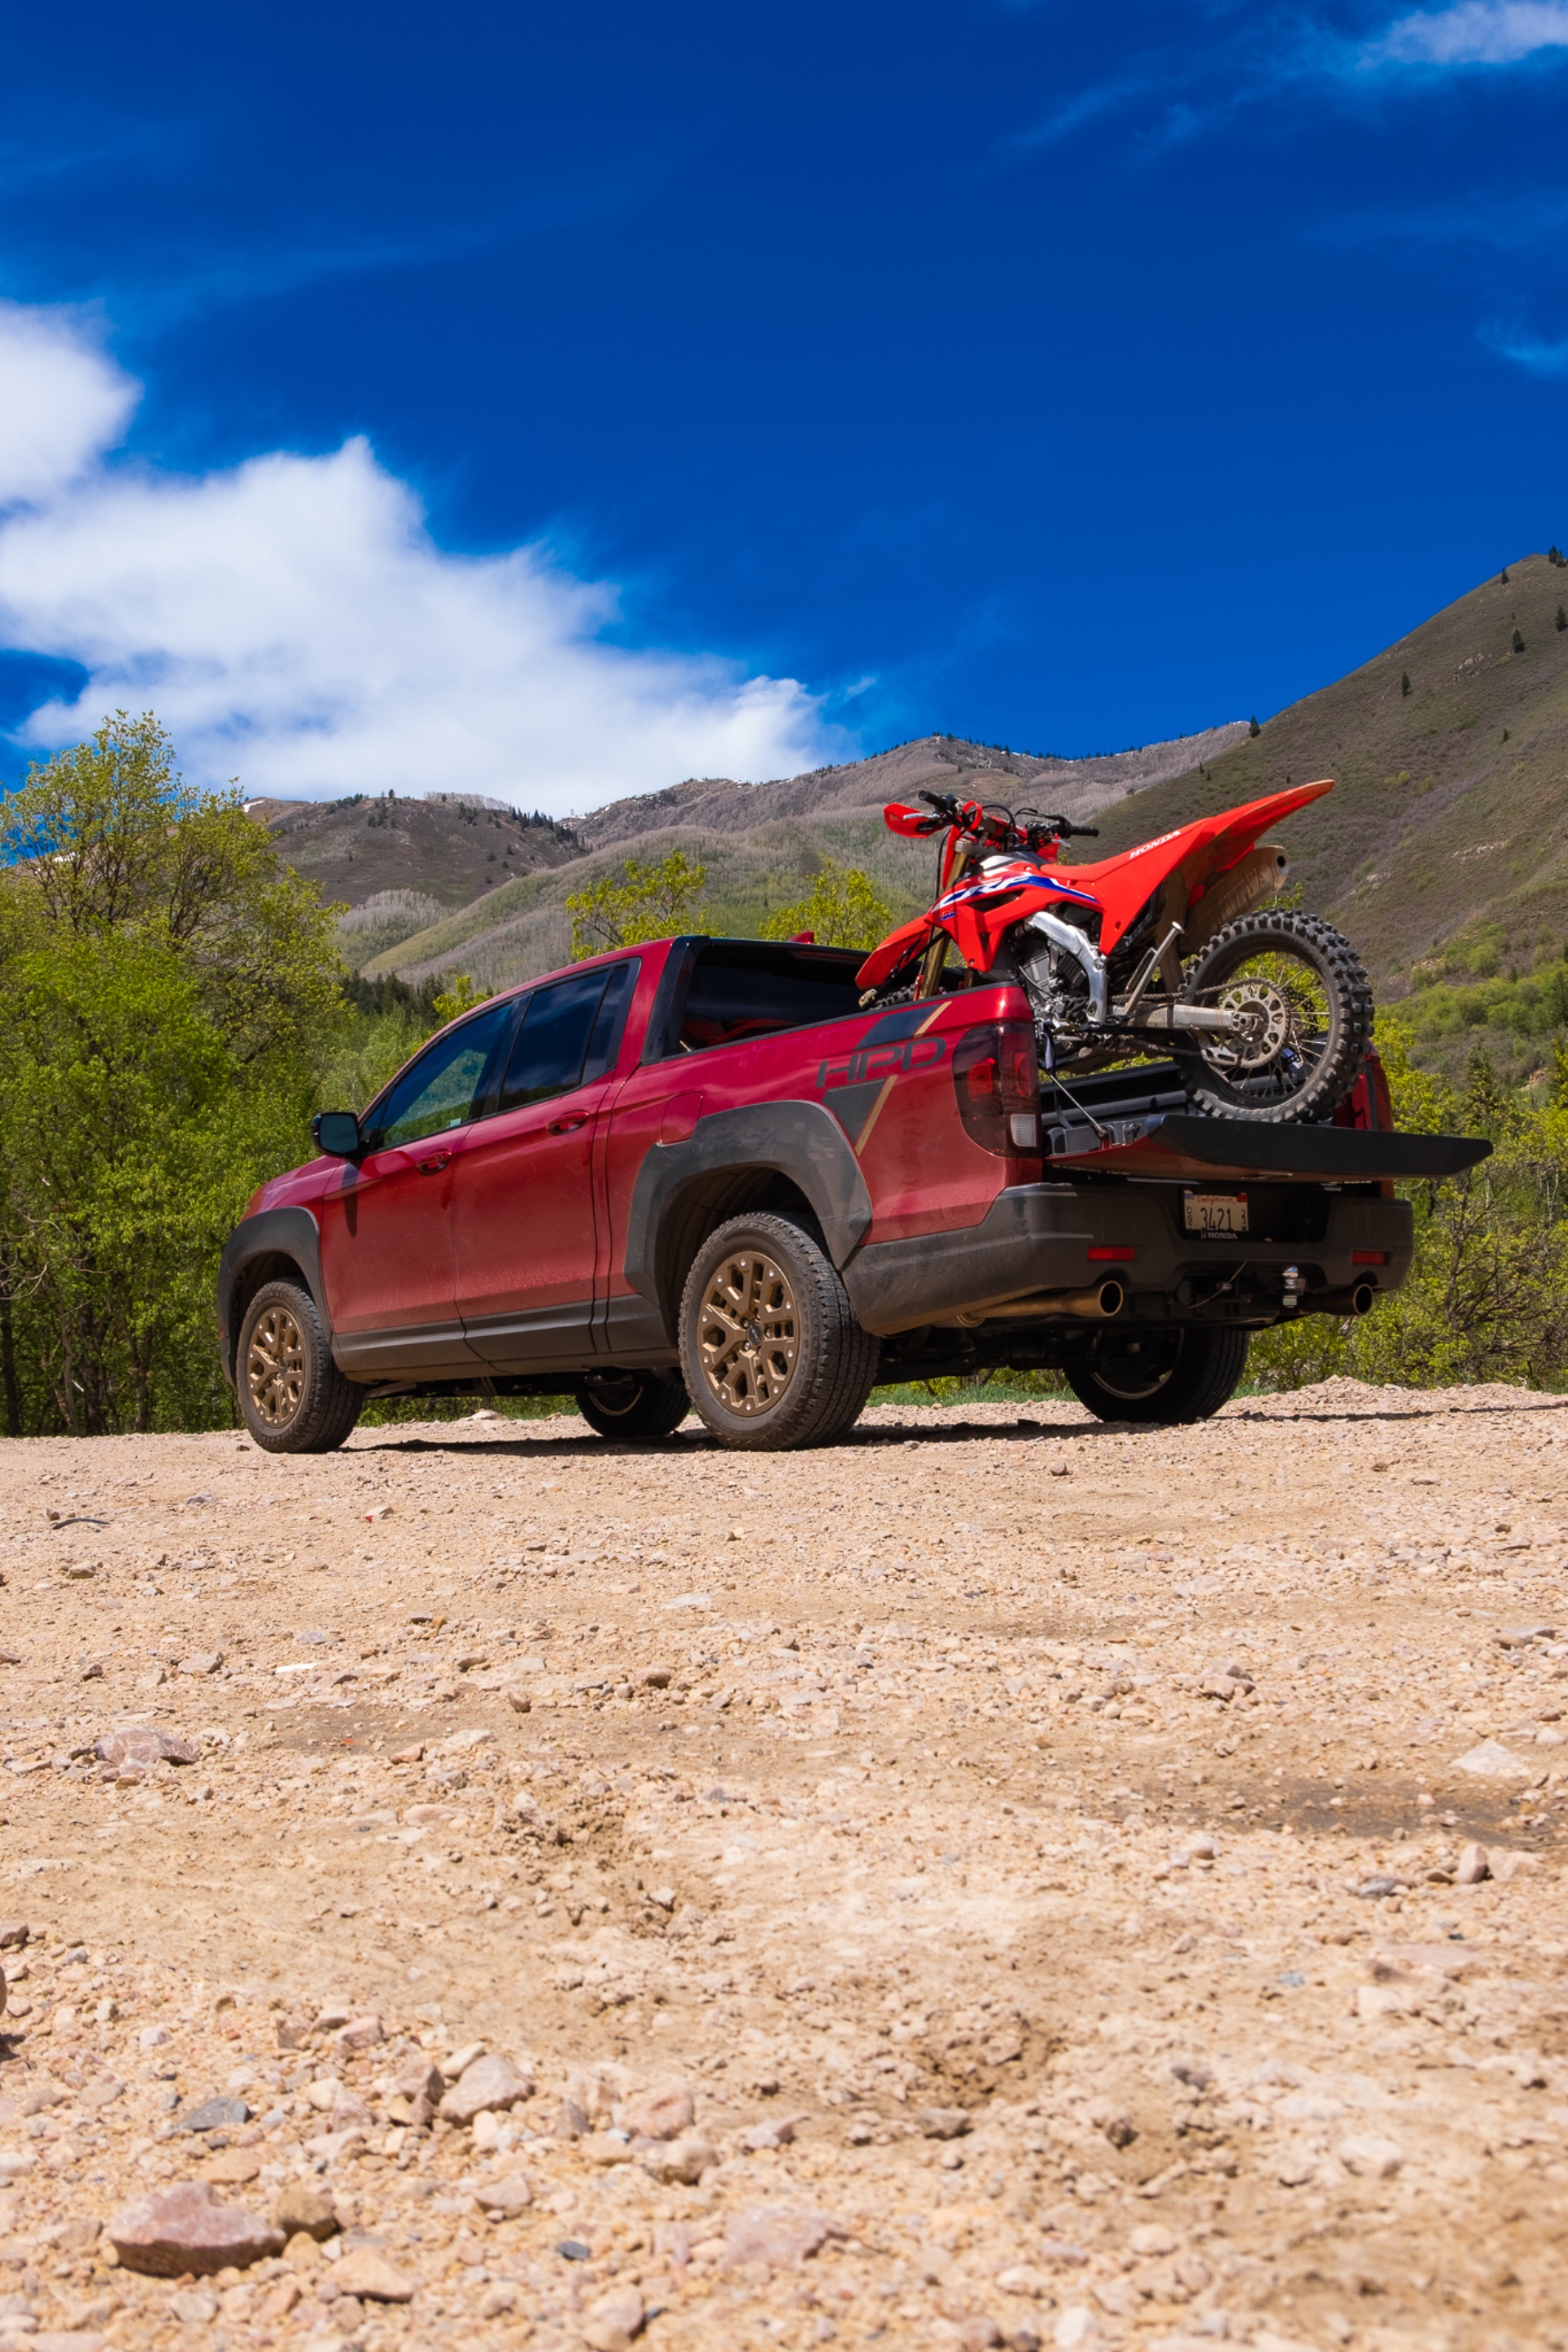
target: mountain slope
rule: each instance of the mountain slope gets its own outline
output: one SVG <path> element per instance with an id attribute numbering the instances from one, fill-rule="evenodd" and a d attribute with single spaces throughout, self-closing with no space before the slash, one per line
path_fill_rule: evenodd
<path id="1" fill-rule="evenodd" d="M 356 795 L 330 804 L 261 799 L 246 803 L 248 814 L 265 825 L 288 864 L 318 885 L 323 900 L 344 902 L 352 911 L 341 930 L 345 955 L 356 964 L 519 875 L 565 864 L 582 854 L 572 830 L 540 815 L 525 816 L 491 801 L 445 793 L 416 800 L 388 795 Z"/>
<path id="2" fill-rule="evenodd" d="M 707 869 L 706 921 L 716 931 L 752 933 L 773 908 L 803 893 L 826 857 L 866 869 L 897 915 L 913 912 L 930 894 L 931 852 L 890 835 L 880 820 L 883 803 L 929 789 L 992 796 L 1053 808 L 1085 821 L 1123 796 L 1215 756 L 1246 735 L 1244 721 L 1171 742 L 1077 761 L 1041 759 L 945 737 L 925 738 L 861 761 L 757 786 L 710 778 L 616 803 L 572 824 L 580 854 L 571 864 L 534 872 L 441 917 L 364 962 L 366 972 L 418 979 L 460 968 L 491 990 L 559 965 L 570 956 L 570 924 L 563 900 L 602 874 L 618 872 L 626 855 L 656 860 L 676 846 Z"/>

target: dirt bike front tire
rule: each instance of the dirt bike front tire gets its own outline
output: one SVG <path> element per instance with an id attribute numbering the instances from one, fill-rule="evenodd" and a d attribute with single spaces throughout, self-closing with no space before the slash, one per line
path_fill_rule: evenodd
<path id="1" fill-rule="evenodd" d="M 1208 1115 L 1268 1123 L 1310 1122 L 1327 1118 L 1352 1087 L 1373 1043 L 1374 1010 L 1372 988 L 1356 951 L 1343 936 L 1320 917 L 1297 912 L 1265 911 L 1241 918 L 1217 932 L 1184 980 L 1182 1002 L 1214 1006 L 1258 988 L 1284 1016 L 1290 1034 L 1270 1066 L 1251 1070 L 1218 1038 L 1208 1049 L 1188 1046 L 1177 1055 L 1193 1104 Z"/>

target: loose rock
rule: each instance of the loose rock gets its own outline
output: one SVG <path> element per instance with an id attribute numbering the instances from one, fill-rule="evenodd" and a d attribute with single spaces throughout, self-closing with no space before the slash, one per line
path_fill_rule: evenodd
<path id="1" fill-rule="evenodd" d="M 334 2035 L 335 2043 L 342 2051 L 352 2052 L 369 2048 L 384 2041 L 385 2035 L 382 2017 L 375 2013 L 366 2013 L 348 2019 L 339 2027 Z"/>
<path id="2" fill-rule="evenodd" d="M 287 2240 L 302 2231 L 315 2241 L 323 2242 L 339 2231 L 339 2219 L 332 2198 L 313 2180 L 297 2180 L 287 2183 L 280 2193 L 273 2212 L 277 2227 Z"/>
<path id="3" fill-rule="evenodd" d="M 622 2127 L 633 2137 L 672 2141 L 689 2130 L 695 2117 L 695 2101 L 689 2086 L 673 2083 L 626 2104 L 620 2117 Z"/>
<path id="4" fill-rule="evenodd" d="M 521 2173 L 512 2172 L 497 2179 L 480 2183 L 475 2192 L 477 2200 L 484 2211 L 509 2219 L 528 2210 L 533 2201 L 531 2185 Z"/>
<path id="5" fill-rule="evenodd" d="M 226 2095 L 214 2095 L 177 2117 L 172 2126 L 174 2131 L 201 2134 L 222 2128 L 237 2128 L 249 2121 L 251 2110 L 242 2099 Z"/>
<path id="6" fill-rule="evenodd" d="M 730 2217 L 725 2231 L 723 2260 L 727 2268 L 739 2268 L 753 2263 L 778 2267 L 800 2262 L 816 2253 L 828 2240 L 847 2237 L 847 2231 L 828 2215 L 816 2210 L 760 2206 Z"/>
<path id="7" fill-rule="evenodd" d="M 1404 2161 L 1404 2151 L 1397 2142 L 1384 2137 L 1370 2135 L 1350 2135 L 1339 2143 L 1335 2151 L 1339 2160 L 1349 2171 L 1359 2176 L 1378 2179 L 1391 2178 L 1400 2170 Z"/>
<path id="8" fill-rule="evenodd" d="M 663 2182 L 691 2186 L 700 2183 L 704 2174 L 719 2162 L 717 2150 L 708 2142 L 693 2135 L 665 2144 L 657 2143 L 641 2154 L 645 2168 Z"/>
<path id="9" fill-rule="evenodd" d="M 934 2139 L 948 2140 L 969 2134 L 973 2126 L 973 2120 L 968 2111 L 957 2108 L 929 2107 L 917 2111 L 913 2120 L 923 2137 Z"/>
<path id="10" fill-rule="evenodd" d="M 470 2125 L 480 2110 L 504 2111 L 531 2095 L 534 2085 L 505 2057 L 491 2055 L 479 2058 L 464 2069 L 441 2099 L 438 2110 L 440 2116 L 461 2125 Z"/>
<path id="11" fill-rule="evenodd" d="M 1453 1769 L 1476 1777 L 1504 1779 L 1529 1777 L 1535 1768 L 1513 1753 L 1496 1739 L 1489 1738 L 1456 1759 Z"/>
<path id="12" fill-rule="evenodd" d="M 200 1760 L 200 1751 L 192 1742 L 169 1732 L 148 1727 L 132 1727 L 101 1735 L 93 1750 L 100 1760 L 119 1769 L 128 1766 L 146 1769 L 162 1760 L 179 1766 L 193 1766 Z"/>
<path id="13" fill-rule="evenodd" d="M 1489 1858 L 1486 1848 L 1478 1843 L 1472 1842 L 1464 1847 L 1455 1874 L 1456 1883 L 1462 1885 L 1477 1885 L 1484 1881 L 1491 1874 Z"/>
<path id="14" fill-rule="evenodd" d="M 282 2250 L 282 2234 L 261 2215 L 220 2203 L 205 2181 L 190 2181 L 131 2201 L 108 2224 L 108 2233 L 122 2264 L 128 2269 L 156 2276 L 210 2275 L 226 2267 L 241 2268 Z"/>
<path id="15" fill-rule="evenodd" d="M 594 2352 L 626 2352 L 644 2324 L 645 2307 L 641 2292 L 635 2286 L 616 2287 L 599 2296 L 590 2306 L 583 2336 Z"/>
<path id="16" fill-rule="evenodd" d="M 385 2303 L 406 2303 L 412 2300 L 418 2282 L 396 2267 L 374 2247 L 363 2245 L 348 2249 L 334 2266 L 331 2278 L 340 2294 Z"/>

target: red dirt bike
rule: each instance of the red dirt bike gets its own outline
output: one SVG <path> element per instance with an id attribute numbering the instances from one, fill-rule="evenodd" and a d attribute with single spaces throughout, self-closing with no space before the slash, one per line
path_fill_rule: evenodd
<path id="1" fill-rule="evenodd" d="M 1368 978 L 1349 941 L 1318 916 L 1264 908 L 1282 889 L 1289 866 L 1282 852 L 1258 841 L 1265 828 L 1330 792 L 1331 781 L 1319 781 L 1200 820 L 1097 864 L 1061 868 L 1061 842 L 1099 832 L 1057 816 L 922 792 L 923 809 L 893 803 L 883 813 L 890 830 L 911 838 L 942 833 L 937 897 L 925 914 L 889 934 L 858 971 L 866 1004 L 911 1003 L 941 992 L 948 947 L 956 947 L 971 975 L 1014 979 L 1024 987 L 1034 1013 L 1042 1065 L 1048 1073 L 1087 1072 L 1152 1053 L 1176 1059 L 1193 1102 L 1211 1114 L 1273 1122 L 1324 1120 L 1354 1084 L 1372 1044 L 1373 1005 Z"/>

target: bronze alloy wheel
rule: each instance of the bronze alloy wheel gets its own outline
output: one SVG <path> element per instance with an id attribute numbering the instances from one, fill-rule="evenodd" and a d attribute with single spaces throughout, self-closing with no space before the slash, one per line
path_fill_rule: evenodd
<path id="1" fill-rule="evenodd" d="M 800 1337 L 796 1304 L 789 1276 L 774 1258 L 752 1249 L 727 1255 L 710 1277 L 700 1310 L 699 1342 L 700 1367 L 713 1396 L 728 1412 L 742 1416 L 758 1414 L 778 1406 L 795 1374 Z"/>
<path id="2" fill-rule="evenodd" d="M 300 1412 L 307 1376 L 306 1342 L 298 1319 L 286 1305 L 272 1304 L 258 1318 L 249 1337 L 246 1363 L 246 1379 L 256 1419 L 268 1430 L 281 1431 L 289 1427 Z"/>
<path id="3" fill-rule="evenodd" d="M 872 1388 L 879 1356 L 879 1341 L 861 1328 L 821 1232 L 808 1212 L 763 1209 L 731 1218 L 708 1236 L 688 1268 L 676 1322 L 681 1374 L 692 1408 L 720 1444 L 744 1451 L 780 1452 L 833 1440 L 852 1426 Z"/>

